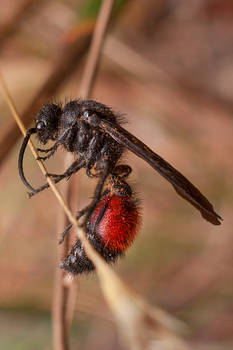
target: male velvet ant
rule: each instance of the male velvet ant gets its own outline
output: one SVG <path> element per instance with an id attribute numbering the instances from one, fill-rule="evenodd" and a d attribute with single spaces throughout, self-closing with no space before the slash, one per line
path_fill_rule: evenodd
<path id="1" fill-rule="evenodd" d="M 68 103 L 63 107 L 52 103 L 43 106 L 36 117 L 36 127 L 28 130 L 21 147 L 18 162 L 19 174 L 24 184 L 32 192 L 28 195 L 32 196 L 49 187 L 47 183 L 36 189 L 29 184 L 24 175 L 23 168 L 24 153 L 31 135 L 36 133 L 39 141 L 44 145 L 50 140 L 54 141 L 53 147 L 46 149 L 38 149 L 38 151 L 46 153 L 46 155 L 38 158 L 45 160 L 53 156 L 60 145 L 67 151 L 74 153 L 77 158 L 63 174 L 48 174 L 56 183 L 71 176 L 82 168 L 86 169 L 87 176 L 99 179 L 91 203 L 77 214 L 77 219 L 84 215 L 83 226 L 90 241 L 107 262 L 115 261 L 117 257 L 123 253 L 133 241 L 139 226 L 140 218 L 138 203 L 131 189 L 126 180 L 132 170 L 129 165 L 119 164 L 123 152 L 128 149 L 147 162 L 167 180 L 171 183 L 177 193 L 195 207 L 207 221 L 215 225 L 220 225 L 222 219 L 214 210 L 212 205 L 200 191 L 178 171 L 153 151 L 141 141 L 131 134 L 121 126 L 121 118 L 108 107 L 98 102 L 91 100 L 75 100 Z M 74 273 L 93 270 L 93 266 L 83 251 L 81 243 L 78 239 L 67 258 L 61 263 L 61 267 Z M 63 238 L 71 226 L 70 224 L 63 234 Z"/>

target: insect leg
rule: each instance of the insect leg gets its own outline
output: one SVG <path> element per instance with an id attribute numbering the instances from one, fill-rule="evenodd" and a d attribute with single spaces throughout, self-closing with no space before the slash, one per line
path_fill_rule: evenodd
<path id="1" fill-rule="evenodd" d="M 46 149 L 37 148 L 36 150 L 39 152 L 46 153 L 47 153 L 51 151 L 53 147 Z"/>
<path id="2" fill-rule="evenodd" d="M 52 148 L 51 148 L 47 150 L 44 150 L 42 151 L 48 154 L 45 156 L 39 156 L 38 155 L 37 160 L 46 160 L 50 158 L 56 151 L 60 143 L 59 141 L 59 143 L 55 143 Z M 36 149 L 39 150 L 41 149 Z"/>
<path id="3" fill-rule="evenodd" d="M 132 168 L 128 165 L 122 164 L 114 167 L 115 168 L 111 171 L 112 175 L 110 174 L 109 176 L 109 167 L 107 166 L 103 173 L 102 173 L 94 193 L 92 202 L 86 207 L 78 213 L 78 215 L 77 219 L 78 219 L 85 214 L 86 216 L 85 220 L 84 221 L 81 226 L 85 226 L 91 215 L 94 209 L 101 198 L 104 185 L 108 182 L 111 189 L 115 188 L 112 184 L 113 182 L 119 184 L 120 184 L 120 186 L 128 189 L 129 185 L 122 179 L 124 179 L 129 176 L 129 175 L 132 171 Z M 129 190 L 130 194 L 133 191 Z"/>
<path id="4" fill-rule="evenodd" d="M 102 194 L 103 188 L 105 184 L 105 182 L 109 174 L 109 172 L 108 167 L 102 174 L 97 185 L 94 193 L 92 202 L 88 205 L 85 215 L 85 219 L 84 219 L 82 224 L 80 225 L 83 227 L 85 227 L 93 211 L 100 199 Z"/>
<path id="5" fill-rule="evenodd" d="M 81 225 L 79 226 L 85 227 L 96 205 L 99 201 L 101 197 L 102 192 L 106 179 L 108 176 L 108 168 L 101 176 L 99 180 L 94 193 L 92 202 L 87 206 L 78 212 L 76 219 L 79 220 L 84 214 L 85 216 L 85 217 Z M 67 233 L 68 233 L 72 226 L 72 224 L 69 224 L 62 233 L 59 242 L 60 245 L 62 243 Z"/>
<path id="6" fill-rule="evenodd" d="M 68 132 L 69 132 L 71 128 L 68 128 L 59 136 L 54 144 L 51 148 L 43 150 L 43 149 L 38 148 L 39 151 L 42 152 L 49 153 L 46 156 L 42 157 L 39 156 L 37 159 L 40 160 L 45 160 L 51 157 L 56 151 L 58 147 L 62 142 L 65 137 L 66 137 Z"/>
<path id="7" fill-rule="evenodd" d="M 85 164 L 85 161 L 82 159 L 77 159 L 79 160 L 75 160 L 67 170 L 62 174 L 47 174 L 48 177 L 52 177 L 53 180 L 56 184 L 65 178 L 69 177 L 74 173 L 78 172 Z M 29 195 L 30 198 L 34 195 L 40 192 L 49 187 L 49 184 L 47 183 L 32 191 L 34 192 L 30 192 Z"/>
<path id="8" fill-rule="evenodd" d="M 128 165 L 124 164 L 118 164 L 120 165 L 116 165 L 113 170 L 112 173 L 114 175 L 121 177 L 122 179 L 126 179 L 130 174 L 132 172 L 132 168 Z"/>
<path id="9" fill-rule="evenodd" d="M 61 244 L 64 240 L 66 235 L 69 231 L 73 225 L 71 224 L 69 224 L 62 233 L 61 236 L 61 237 L 58 243 Z M 90 206 L 89 204 L 88 206 L 87 206 L 78 212 L 78 216 L 77 214 L 76 218 L 78 220 L 89 210 Z"/>
<path id="10" fill-rule="evenodd" d="M 87 206 L 83 208 L 83 209 L 79 211 L 76 217 L 77 220 L 81 219 L 80 218 L 91 210 L 93 210 L 93 202 L 92 202 Z M 60 244 L 63 242 L 66 235 L 69 231 L 73 225 L 71 224 L 69 224 L 65 229 L 61 235 L 61 237 L 59 241 L 59 245 Z"/>

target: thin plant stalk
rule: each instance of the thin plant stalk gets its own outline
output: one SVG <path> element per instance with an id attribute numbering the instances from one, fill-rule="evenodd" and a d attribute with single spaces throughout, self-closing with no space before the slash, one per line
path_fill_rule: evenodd
<path id="1" fill-rule="evenodd" d="M 75 305 L 77 285 L 77 278 L 67 283 L 65 278 L 66 274 L 64 271 L 56 269 L 55 277 L 54 290 L 53 317 L 53 339 L 54 349 L 64 350 L 68 349 L 68 331 L 71 323 Z M 113 8 L 114 0 L 104 0 L 99 12 L 88 55 L 81 82 L 80 91 L 79 95 L 84 99 L 88 99 L 90 97 L 96 74 L 99 62 L 101 51 Z M 76 178 L 73 177 L 64 187 L 66 201 L 70 204 L 73 212 L 77 212 L 77 199 L 78 187 Z M 58 257 L 68 255 L 71 243 L 73 230 L 72 230 L 61 247 L 58 247 Z M 60 223 L 59 235 L 63 231 L 68 224 L 67 216 L 64 214 Z M 65 158 L 65 167 L 73 161 L 73 155 L 68 154 Z"/>

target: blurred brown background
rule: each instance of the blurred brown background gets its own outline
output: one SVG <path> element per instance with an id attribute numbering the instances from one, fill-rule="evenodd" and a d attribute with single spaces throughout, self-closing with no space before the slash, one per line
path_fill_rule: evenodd
<path id="1" fill-rule="evenodd" d="M 127 115 L 128 129 L 183 173 L 208 197 L 224 220 L 221 226 L 215 227 L 202 219 L 198 212 L 176 195 L 171 186 L 143 161 L 128 152 L 125 158 L 134 170 L 130 180 L 142 201 L 143 223 L 139 236 L 125 258 L 119 261 L 115 268 L 129 285 L 152 304 L 157 304 L 184 321 L 188 326 L 187 339 L 193 349 L 233 349 L 233 289 L 232 274 L 233 252 L 232 216 L 233 202 L 232 178 L 233 124 L 233 2 L 229 0 L 139 0 L 135 1 L 118 1 L 118 7 L 108 35 L 92 98 L 112 106 L 116 111 Z M 17 158 L 22 136 L 13 148 L 7 147 L 5 159 L 1 161 L 0 183 L 1 187 L 0 252 L 0 349 L 51 349 L 50 309 L 52 304 L 58 221 L 58 205 L 51 191 L 45 191 L 29 201 L 25 188 L 18 177 Z M 0 0 L 0 43 L 1 69 L 18 109 L 21 113 L 51 73 L 57 57 L 65 54 L 67 45 L 73 34 L 80 30 L 79 24 L 94 17 L 98 1 L 67 0 L 29 1 Z M 96 278 L 94 274 L 80 279 L 79 292 L 71 334 L 72 349 L 121 349 L 112 316 L 105 303 Z M 54 96 L 58 100 L 67 100 L 77 97 L 85 56 L 82 61 L 61 86 Z M 79 181 L 78 203 L 81 208 L 89 201 L 95 183 L 82 172 L 78 175 Z M 0 95 L 0 112 L 1 139 L 13 127 L 12 116 L 4 100 Z M 27 176 L 34 185 L 44 182 L 36 164 L 28 151 L 25 167 Z M 58 172 L 62 170 L 62 159 L 65 154 L 61 151 L 48 163 L 48 168 Z"/>

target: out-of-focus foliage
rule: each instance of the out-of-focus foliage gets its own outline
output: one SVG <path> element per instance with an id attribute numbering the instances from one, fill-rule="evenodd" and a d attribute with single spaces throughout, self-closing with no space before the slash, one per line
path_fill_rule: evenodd
<path id="1" fill-rule="evenodd" d="M 117 19 L 111 33 L 112 37 L 106 43 L 93 97 L 113 107 L 116 111 L 126 115 L 128 129 L 181 171 L 208 196 L 224 219 L 222 226 L 214 227 L 205 222 L 193 208 L 177 197 L 172 188 L 143 162 L 128 152 L 124 158 L 133 168 L 131 183 L 142 200 L 143 226 L 133 247 L 114 267 L 132 288 L 145 297 L 150 304 L 156 304 L 185 321 L 189 329 L 187 339 L 193 348 L 200 350 L 206 349 L 231 350 L 233 345 L 233 294 L 232 271 L 233 260 L 232 239 L 233 184 L 232 139 L 233 130 L 232 117 L 233 84 L 232 23 L 233 13 L 232 2 L 228 0 L 202 0 L 198 1 L 174 0 L 129 1 Z M 1 279 L 0 302 L 0 349 L 48 349 L 50 327 L 47 316 L 51 307 L 56 245 L 57 224 L 59 217 L 58 208 L 51 193 L 47 191 L 29 201 L 17 171 L 17 158 L 19 145 L 1 168 L 0 179 L 1 192 L 0 207 L 0 267 Z M 83 17 L 81 6 L 88 6 L 89 1 L 83 1 L 77 11 L 77 1 L 54 1 L 42 1 L 35 11 L 25 13 L 15 32 L 1 48 L 1 65 L 5 78 L 19 110 L 22 110 L 49 74 L 63 38 L 77 18 Z M 80 278 L 79 298 L 76 305 L 75 320 L 71 331 L 72 349 L 121 349 L 112 318 L 99 289 L 95 275 Z M 55 98 L 62 101 L 76 98 L 81 75 L 80 68 L 62 88 Z M 80 208 L 88 203 L 95 181 L 80 172 L 77 199 Z M 25 163 L 25 171 L 34 186 L 43 181 L 34 162 L 28 154 Z M 0 24 L 4 24 L 11 16 L 19 2 L 12 0 L 1 0 Z M 1 97 L 0 102 L 0 124 L 3 131 L 12 117 Z M 50 172 L 61 172 L 63 151 L 47 163 Z"/>
<path id="2" fill-rule="evenodd" d="M 102 0 L 84 0 L 81 5 L 82 6 L 78 6 L 77 11 L 78 20 L 92 19 L 96 18 L 99 12 L 102 2 Z M 112 14 L 112 16 L 115 16 L 119 14 L 119 13 L 129 0 L 115 0 L 113 9 Z"/>

